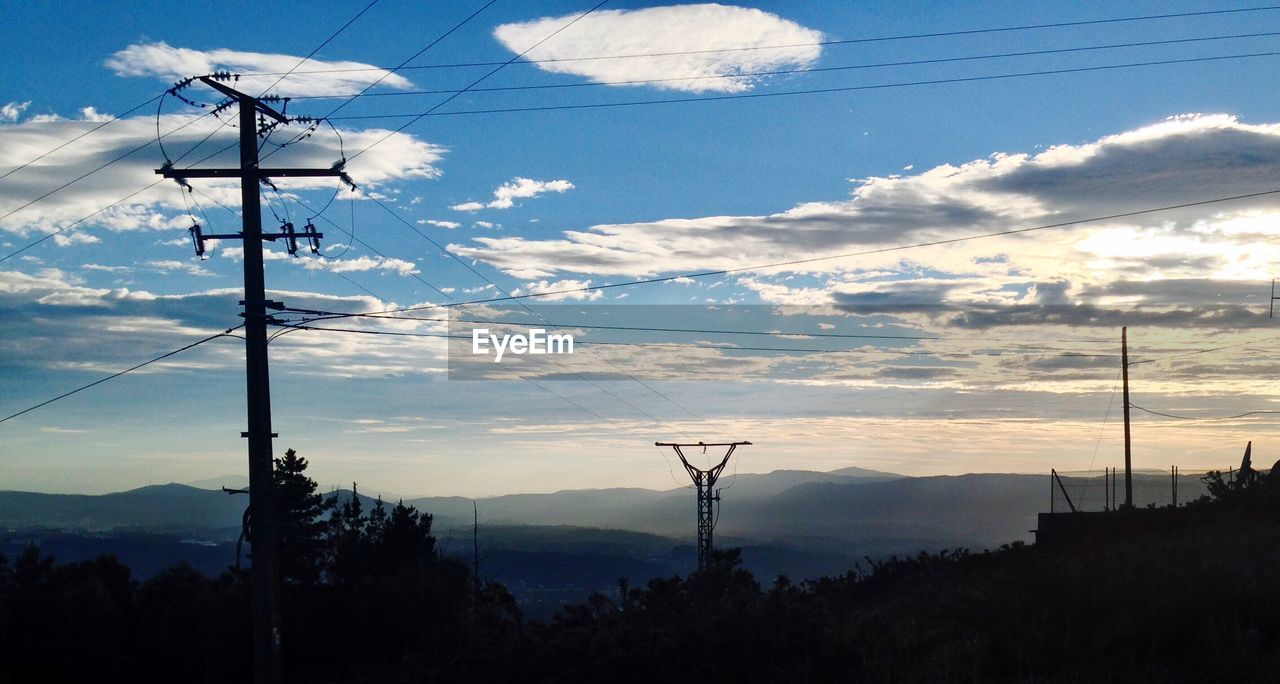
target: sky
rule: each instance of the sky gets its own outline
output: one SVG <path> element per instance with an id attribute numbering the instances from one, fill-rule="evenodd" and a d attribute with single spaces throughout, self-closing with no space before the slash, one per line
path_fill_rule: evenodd
<path id="1" fill-rule="evenodd" d="M 318 482 L 395 495 L 488 495 L 581 488 L 683 486 L 678 464 L 653 441 L 746 440 L 729 473 L 859 466 L 911 475 L 1098 470 L 1122 464 L 1119 337 L 1129 327 L 1135 468 L 1229 468 L 1252 439 L 1255 464 L 1278 455 L 1275 323 L 1268 317 L 1280 192 L 1280 114 L 1271 91 L 1280 65 L 1280 12 L 1255 3 L 955 3 L 923 2 L 691 4 L 377 1 L 240 5 L 24 3 L 7 8 L 0 43 L 0 418 L 237 325 L 243 266 L 235 240 L 211 241 L 198 259 L 188 229 L 224 235 L 240 230 L 238 181 L 192 179 L 187 190 L 154 169 L 237 166 L 235 108 L 198 82 L 167 92 L 180 79 L 227 71 L 245 93 L 286 96 L 285 114 L 324 120 L 283 125 L 260 143 L 265 165 L 327 168 L 343 159 L 356 191 L 331 178 L 277 179 L 262 188 L 264 227 L 312 222 L 324 235 L 319 255 L 266 242 L 268 296 L 296 309 L 351 314 L 399 311 L 398 318 L 346 317 L 283 333 L 270 344 L 275 450 L 298 449 Z M 0 424 L 0 489 L 96 493 L 245 473 L 243 342 L 233 332 Z M 518 359 L 469 374 L 457 339 L 480 324 L 502 332 L 554 324 L 580 342 L 572 358 Z"/>

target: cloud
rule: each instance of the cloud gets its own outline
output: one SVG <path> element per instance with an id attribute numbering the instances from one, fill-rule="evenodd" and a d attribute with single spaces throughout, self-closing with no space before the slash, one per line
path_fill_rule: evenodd
<path id="1" fill-rule="evenodd" d="M 91 244 L 100 242 L 99 238 L 93 235 L 86 233 L 81 233 L 72 232 L 68 233 L 57 234 L 53 236 L 53 240 L 56 245 L 62 247 L 70 246 L 76 244 Z"/>
<path id="2" fill-rule="evenodd" d="M 177 294 L 161 294 L 122 288 L 96 288 L 80 285 L 72 274 L 56 269 L 43 269 L 33 273 L 0 270 L 0 319 L 24 321 L 22 326 L 0 326 L 0 367 L 84 371 L 100 374 L 129 366 L 150 354 L 165 351 L 237 324 L 242 292 L 238 286 Z M 361 335 L 310 332 L 286 335 L 272 345 L 305 346 L 307 354 L 283 354 L 273 362 L 273 370 L 302 374 L 373 377 L 438 371 L 444 344 L 437 338 L 383 338 Z M 237 373 L 244 361 L 242 344 L 205 344 L 199 351 L 149 366 L 144 372 L 227 369 Z M 357 312 L 380 311 L 395 305 L 366 296 L 346 297 L 307 292 L 268 290 L 268 296 L 298 307 Z M 443 323 L 356 319 L 343 326 L 397 330 L 441 331 Z M 199 267 L 197 263 L 157 261 L 143 268 L 176 268 Z"/>
<path id="3" fill-rule="evenodd" d="M 0 121 L 16 122 L 25 111 L 29 108 L 31 101 L 26 101 L 22 102 L 9 102 L 0 108 Z"/>
<path id="4" fill-rule="evenodd" d="M 423 225 L 429 225 L 445 229 L 456 229 L 462 226 L 459 222 L 429 219 L 422 219 L 417 221 L 418 224 Z"/>
<path id="5" fill-rule="evenodd" d="M 849 199 L 813 201 L 768 215 L 673 218 L 643 223 L 603 224 L 549 238 L 481 237 L 448 248 L 461 257 L 486 262 L 517 278 L 538 279 L 568 275 L 645 277 L 665 273 L 728 269 L 773 262 L 802 262 L 745 275 L 742 284 L 768 302 L 870 306 L 883 298 L 910 294 L 916 303 L 1041 306 L 1101 298 L 1096 288 L 1116 279 L 1134 281 L 1200 278 L 1231 282 L 1270 278 L 1275 265 L 1265 245 L 1280 236 L 1280 196 L 1271 195 L 1015 235 L 902 251 L 878 251 L 884 248 L 1079 220 L 1198 200 L 1272 190 L 1280 173 L 1280 124 L 1246 124 L 1228 115 L 1182 116 L 1080 145 L 1059 145 L 1036 154 L 1000 153 L 956 165 L 948 164 L 907 176 L 875 177 L 858 181 Z M 906 291 L 924 272 L 945 276 L 924 292 Z M 807 262 L 803 260 L 857 252 L 868 254 Z M 1042 298 L 1055 289 L 1053 302 L 1025 298 L 1033 291 Z M 1244 315 L 1201 311 L 1207 317 Z M 1097 299 L 1103 307 L 1116 300 Z"/>
<path id="6" fill-rule="evenodd" d="M 515 199 L 535 198 L 547 192 L 562 193 L 575 188 L 574 184 L 567 180 L 540 181 L 516 176 L 512 181 L 503 184 L 493 191 L 494 199 L 486 203 L 471 201 L 450 206 L 455 211 L 477 211 L 484 208 L 501 209 L 507 209 L 513 207 Z"/>
<path id="7" fill-rule="evenodd" d="M 107 121 L 114 117 L 109 114 L 98 112 L 93 106 L 87 106 L 80 109 L 80 120 L 83 121 L 99 123 Z"/>
<path id="8" fill-rule="evenodd" d="M 411 88 L 413 84 L 406 78 L 361 62 L 310 59 L 299 67 L 300 58 L 292 55 L 238 51 L 229 49 L 201 50 L 171 46 L 163 42 L 135 44 L 117 52 L 105 61 L 105 65 L 119 76 L 154 77 L 170 82 L 223 70 L 235 73 L 246 72 L 234 83 L 237 88 L 258 92 L 268 88 L 283 95 L 299 94 L 314 95 L 354 95 L 381 77 L 379 85 L 399 89 Z M 277 80 L 296 67 L 298 72 L 290 74 L 273 87 Z M 252 72 L 273 72 L 274 75 L 252 75 Z M 323 70 L 330 73 L 305 73 Z"/>
<path id="9" fill-rule="evenodd" d="M 580 289 L 591 286 L 591 280 L 566 280 L 552 281 L 542 280 L 528 283 L 511 291 L 512 295 L 536 294 Z M 552 295 L 540 298 L 541 301 L 580 300 L 591 301 L 603 298 L 603 291 L 596 290 L 585 292 L 581 291 Z"/>
<path id="10" fill-rule="evenodd" d="M 56 229 L 124 198 L 129 198 L 93 217 L 86 225 L 102 226 L 112 230 L 172 230 L 174 218 L 186 209 L 177 185 L 171 180 L 138 192 L 158 180 L 154 172 L 165 160 L 156 143 L 156 118 L 151 114 L 119 120 L 5 178 L 6 190 L 0 197 L 0 215 L 7 214 L 31 200 L 120 156 L 119 161 L 0 221 L 0 231 L 22 235 Z M 436 178 L 445 149 L 411 135 L 399 133 L 348 163 L 348 173 L 365 189 L 408 178 Z M 210 116 L 174 112 L 160 117 L 160 129 L 172 133 L 164 139 L 165 150 L 172 159 L 189 151 L 208 135 L 210 140 L 194 150 L 179 166 L 190 165 L 210 156 L 201 166 L 236 166 L 236 132 Z M 0 127 L 0 168 L 22 165 L 86 130 L 84 121 L 62 120 L 48 123 L 29 121 Z M 271 160 L 283 166 L 328 167 L 342 156 L 336 136 L 319 132 L 302 144 L 290 146 Z M 238 180 L 195 180 L 193 184 L 212 200 L 235 207 L 239 202 Z M 345 129 L 341 131 L 347 150 L 367 147 L 391 132 L 380 129 Z M 331 189 L 336 181 L 328 178 L 287 178 L 274 181 L 282 190 Z M 199 201 L 209 205 L 210 200 L 197 194 Z"/>
<path id="11" fill-rule="evenodd" d="M 581 76 L 595 82 L 642 81 L 657 79 L 682 79 L 636 85 L 691 92 L 740 92 L 750 90 L 760 79 L 739 74 L 811 66 L 821 54 L 822 33 L 762 10 L 715 4 L 694 4 L 629 10 L 607 10 L 590 13 L 531 50 L 529 48 L 572 20 L 574 16 L 546 17 L 527 22 L 504 24 L 494 29 L 494 37 L 514 54 L 530 50 L 525 56 L 544 71 Z M 655 53 L 685 53 L 651 57 L 626 57 Z"/>
<path id="12" fill-rule="evenodd" d="M 411 262 L 395 258 L 363 256 L 351 259 L 330 259 L 323 262 L 312 260 L 304 261 L 306 269 L 326 269 L 330 271 L 339 273 L 377 270 L 390 271 L 406 276 L 416 274 L 420 270 Z"/>

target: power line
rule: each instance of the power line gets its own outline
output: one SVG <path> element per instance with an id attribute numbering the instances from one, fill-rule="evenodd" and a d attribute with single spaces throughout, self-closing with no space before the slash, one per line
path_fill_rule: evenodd
<path id="1" fill-rule="evenodd" d="M 586 11 L 579 14 L 522 52 L 503 62 L 457 93 L 451 95 L 435 105 L 420 115 L 414 116 L 407 122 L 398 128 L 372 143 L 350 158 L 354 159 L 393 136 L 398 134 L 424 117 L 429 115 L 500 71 L 507 66 L 521 58 L 530 51 L 538 47 L 606 4 L 610 0 L 602 0 Z"/>
<path id="2" fill-rule="evenodd" d="M 1130 407 L 1154 415 L 1174 419 L 1189 421 L 1216 421 L 1236 419 L 1255 415 L 1270 414 L 1280 414 L 1280 410 L 1253 410 L 1238 414 L 1229 416 L 1203 417 L 1179 415 L 1156 411 L 1139 406 L 1130 402 Z"/>
<path id="3" fill-rule="evenodd" d="M 1268 336 L 1234 344 L 1220 346 L 1211 348 L 1201 349 L 1183 353 L 1178 353 L 1144 360 L 1129 362 L 1130 366 L 1141 364 L 1150 363 L 1208 353 L 1246 346 L 1275 339 L 1276 335 Z"/>
<path id="4" fill-rule="evenodd" d="M 210 341 L 224 337 L 231 337 L 231 333 L 244 326 L 240 324 L 224 331 L 201 339 L 128 368 L 117 372 L 12 414 L 0 419 L 0 424 L 7 421 L 71 396 L 75 394 L 173 356 Z"/>
<path id="5" fill-rule="evenodd" d="M 527 60 L 522 64 L 533 64 L 620 59 L 626 59 L 779 49 L 870 43 L 1021 31 L 1167 19 L 1256 12 L 1280 9 L 1280 5 L 1257 7 L 1112 18 L 977 29 L 821 41 L 772 45 L 643 53 L 618 55 L 597 55 L 539 60 Z M 426 69 L 459 68 L 501 65 L 505 62 L 468 62 L 463 63 L 409 66 L 403 69 Z M 342 69 L 303 71 L 295 73 L 334 73 L 383 70 L 384 66 Z M 244 75 L 274 75 L 279 72 L 255 72 Z"/>
<path id="6" fill-rule="evenodd" d="M 662 425 L 663 422 L 651 414 L 644 410 L 596 383 L 588 378 L 583 378 L 592 384 L 598 390 L 622 403 L 652 420 L 655 424 Z M 707 422 L 695 413 L 654 388 L 636 378 L 629 376 L 632 379 L 656 395 L 692 416 L 703 422 Z M 316 216 L 327 222 L 340 230 L 346 231 L 353 241 L 358 242 L 385 260 L 392 258 L 362 240 L 355 237 L 354 232 L 348 231 L 321 213 Z M 440 288 L 429 282 L 416 273 L 409 273 L 409 275 L 447 299 L 453 300 L 452 296 L 445 292 Z M 385 302 L 385 299 L 368 289 L 360 285 L 350 278 L 343 276 L 343 278 L 363 291 L 380 300 Z M 447 254 L 453 255 L 449 253 L 428 237 L 419 232 L 417 228 L 406 222 L 406 225 L 433 244 L 435 244 Z M 482 274 L 472 269 L 475 274 L 496 288 L 499 287 Z M 308 206 L 300 200 L 296 198 L 290 198 L 296 203 L 306 209 L 311 210 Z M 384 209 L 391 210 L 379 201 L 379 203 Z M 457 306 L 465 308 L 465 303 L 459 303 Z M 326 270 L 336 273 L 335 271 L 326 267 Z M 366 194 L 370 199 L 379 200 Z M 399 218 L 397 214 L 391 212 L 393 216 Z"/>
<path id="7" fill-rule="evenodd" d="M 406 68 L 408 64 L 460 29 L 481 13 L 497 2 L 497 0 L 490 0 L 487 3 L 437 37 L 421 49 L 395 67 L 389 70 L 375 81 L 367 86 L 360 92 L 352 96 L 329 112 L 324 118 L 328 118 L 345 107 L 357 98 L 364 95 L 371 89 L 396 72 Z M 305 72 L 309 73 L 320 73 L 318 72 Z"/>
<path id="8" fill-rule="evenodd" d="M 34 158 L 0 175 L 1 180 L 49 156 L 110 124 L 120 120 L 126 116 L 164 97 L 163 93 L 153 97 L 146 101 L 139 104 L 120 114 L 100 122 L 95 126 L 73 138 L 67 140 Z"/>
<path id="9" fill-rule="evenodd" d="M 0 258 L 1 263 L 38 245 L 110 208 L 162 183 L 162 179 L 146 186 L 59 229 L 45 235 L 33 242 Z M 119 161 L 152 144 L 152 141 L 148 141 L 86 173 L 1 216 L 0 221 Z M 367 6 L 330 35 L 291 69 L 275 81 L 267 90 L 279 83 L 287 76 L 307 61 L 377 3 L 380 0 L 372 0 Z M 163 135 L 157 135 L 156 142 L 182 130 L 207 116 L 210 112 L 206 113 L 192 119 Z M 179 157 L 180 161 L 210 138 L 226 124 L 224 123 Z M 198 164 L 236 146 L 234 143 L 196 162 Z M 133 109 L 135 109 L 162 98 L 163 94 Z"/>
<path id="10" fill-rule="evenodd" d="M 0 258 L 0 264 L 74 227 L 87 220 L 163 183 L 165 179 L 160 179 L 84 216 L 40 237 L 34 241 Z M 196 162 L 198 164 L 222 153 L 236 146 L 235 142 Z"/>
<path id="11" fill-rule="evenodd" d="M 518 326 L 541 325 L 551 328 L 672 333 L 788 337 L 917 341 L 988 342 L 993 341 L 1017 343 L 1030 343 L 1038 341 L 1032 339 L 930 336 L 848 333 L 831 333 L 776 330 L 757 330 L 608 325 L 585 323 L 554 323 L 543 319 L 539 322 L 525 321 L 510 321 L 487 319 L 479 320 L 451 318 L 425 318 L 414 316 L 400 316 L 378 312 L 344 312 L 292 307 L 285 306 L 283 311 L 312 316 L 309 322 L 349 318 L 383 319 L 390 320 L 411 320 L 425 322 L 442 322 L 481 323 Z M 1080 350 L 1023 345 L 1018 350 L 1076 352 Z M 1119 357 L 1119 353 L 1087 354 L 1099 357 Z M 1095 343 L 1100 340 L 1057 340 L 1063 342 Z"/>
<path id="12" fill-rule="evenodd" d="M 1175 210 L 1280 194 L 1280 189 L 1269 190 L 1105 215 L 1022 228 L 984 233 L 952 238 L 885 247 L 831 255 L 745 266 L 728 269 L 712 270 L 628 281 L 482 299 L 446 304 L 437 304 L 388 310 L 383 313 L 400 313 L 423 310 L 553 296 L 669 282 L 681 279 L 692 279 L 727 275 L 735 273 L 806 264 L 810 263 L 944 245 L 1107 221 Z"/>
<path id="13" fill-rule="evenodd" d="M 864 348 L 846 349 L 786 347 L 735 346 L 710 344 L 575 340 L 575 345 L 624 346 L 687 349 L 708 349 L 726 351 L 771 352 L 817 354 L 859 353 L 938 357 L 1004 356 L 1032 357 L 1041 356 L 1055 357 L 1108 358 L 1118 356 L 1114 354 L 1100 354 L 1070 351 L 1048 354 L 1030 354 L 1019 350 L 979 352 L 971 351 L 923 351 L 876 348 L 870 349 Z M 472 336 L 442 333 L 372 330 L 353 328 L 322 327 L 311 325 L 310 320 L 298 323 L 284 322 L 278 323 L 288 327 L 310 330 L 399 337 L 413 337 L 470 340 Z"/>
<path id="14" fill-rule="evenodd" d="M 420 113 L 353 115 L 336 117 L 332 120 L 365 120 L 411 118 L 411 123 L 429 116 L 453 116 L 597 109 L 639 106 L 740 100 L 863 91 L 948 84 L 1003 80 L 1027 77 L 1080 73 L 1168 65 L 1232 60 L 1280 55 L 1278 51 L 1270 51 L 1217 56 L 1150 61 L 975 76 L 799 90 L 744 93 L 721 95 L 575 104 L 489 108 L 438 112 L 439 105 Z"/>
<path id="15" fill-rule="evenodd" d="M 472 88 L 469 92 L 494 92 L 540 90 L 682 82 L 713 79 L 734 79 L 770 76 L 821 73 L 868 69 L 953 63 L 1017 57 L 1038 56 L 1126 48 L 1155 46 L 1277 36 L 1280 32 L 1264 32 L 1110 44 L 941 58 L 820 67 L 784 69 L 664 78 L 582 82 L 574 83 L 507 86 L 480 88 Z M 440 89 L 436 90 L 405 90 L 371 93 L 363 92 L 353 97 L 389 97 L 461 93 L 457 90 Z M 329 99 L 344 97 L 339 95 L 295 95 L 292 100 Z"/>
<path id="16" fill-rule="evenodd" d="M 362 9 L 354 16 L 332 33 L 287 71 L 280 74 L 276 80 L 260 92 L 258 97 L 264 96 L 270 90 L 283 81 L 305 63 L 311 59 L 315 54 L 339 35 L 374 6 L 380 0 L 371 0 L 371 2 Z M 173 162 L 169 162 L 166 154 L 166 162 L 173 163 L 180 161 L 206 141 L 230 124 L 230 119 L 224 121 L 218 116 L 216 108 L 206 114 L 213 114 L 219 121 L 219 125 L 203 139 Z M 280 146 L 265 156 L 270 156 L 284 147 L 300 139 L 296 138 Z M 176 95 L 182 84 L 174 86 L 169 92 Z M 270 130 L 263 142 L 269 139 Z M 157 128 L 159 117 L 159 111 L 157 111 Z M 380 82 L 384 76 L 374 83 Z M 181 83 L 189 83 L 193 81 L 185 81 Z M 273 130 L 275 124 L 271 124 Z M 161 148 L 163 153 L 163 144 Z"/>
<path id="17" fill-rule="evenodd" d="M 87 172 L 48 191 L 43 194 L 0 216 L 1 221 L 21 211 L 106 168 L 157 142 L 148 139 L 148 141 L 125 152 L 115 157 Z M 157 139 L 170 136 L 190 126 L 206 116 L 206 114 L 193 118 L 162 136 L 158 136 Z M 212 134 L 201 141 L 201 143 L 210 138 Z"/>

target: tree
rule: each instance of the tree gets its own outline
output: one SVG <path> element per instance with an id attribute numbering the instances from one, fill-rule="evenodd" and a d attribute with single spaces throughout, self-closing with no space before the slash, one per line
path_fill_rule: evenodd
<path id="1" fill-rule="evenodd" d="M 283 457 L 276 458 L 273 473 L 273 496 L 277 509 L 279 532 L 280 564 L 282 581 L 291 584 L 314 585 L 320 581 L 325 558 L 327 525 L 322 516 L 334 506 L 334 500 L 327 501 L 316 492 L 317 483 L 305 474 L 308 464 L 305 458 L 299 457 L 294 449 L 288 449 Z"/>

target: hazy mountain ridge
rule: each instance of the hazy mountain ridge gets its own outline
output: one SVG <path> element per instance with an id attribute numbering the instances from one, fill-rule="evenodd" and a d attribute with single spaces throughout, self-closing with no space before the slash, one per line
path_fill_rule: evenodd
<path id="1" fill-rule="evenodd" d="M 788 470 L 724 477 L 717 538 L 745 545 L 774 545 L 815 552 L 863 555 L 951 546 L 990 547 L 1017 540 L 1030 541 L 1038 513 L 1049 509 L 1048 478 L 1043 475 L 975 474 L 952 476 L 904 477 L 857 468 L 826 473 Z M 518 538 L 510 529 L 537 527 L 543 532 L 528 531 L 520 550 L 535 548 L 552 529 L 596 528 L 596 544 L 611 548 L 610 538 L 629 540 L 621 547 L 648 546 L 625 533 L 645 534 L 680 543 L 692 543 L 694 520 L 694 493 L 688 488 L 665 490 L 620 488 L 508 495 L 475 500 L 482 529 L 508 528 L 503 537 Z M 248 497 L 170 483 L 103 495 L 69 495 L 0 491 L 0 529 L 55 528 L 95 532 L 121 529 L 155 531 L 218 530 L 223 540 L 237 535 Z M 434 516 L 439 538 L 470 538 L 474 500 L 462 497 L 419 497 L 404 502 Z M 1135 475 L 1135 492 L 1150 492 L 1169 485 L 1164 475 Z M 1200 488 L 1183 483 L 1184 501 L 1200 495 Z M 579 550 L 587 545 L 582 538 L 571 545 Z M 349 498 L 347 490 L 326 493 Z M 375 500 L 361 494 L 365 506 Z"/>

